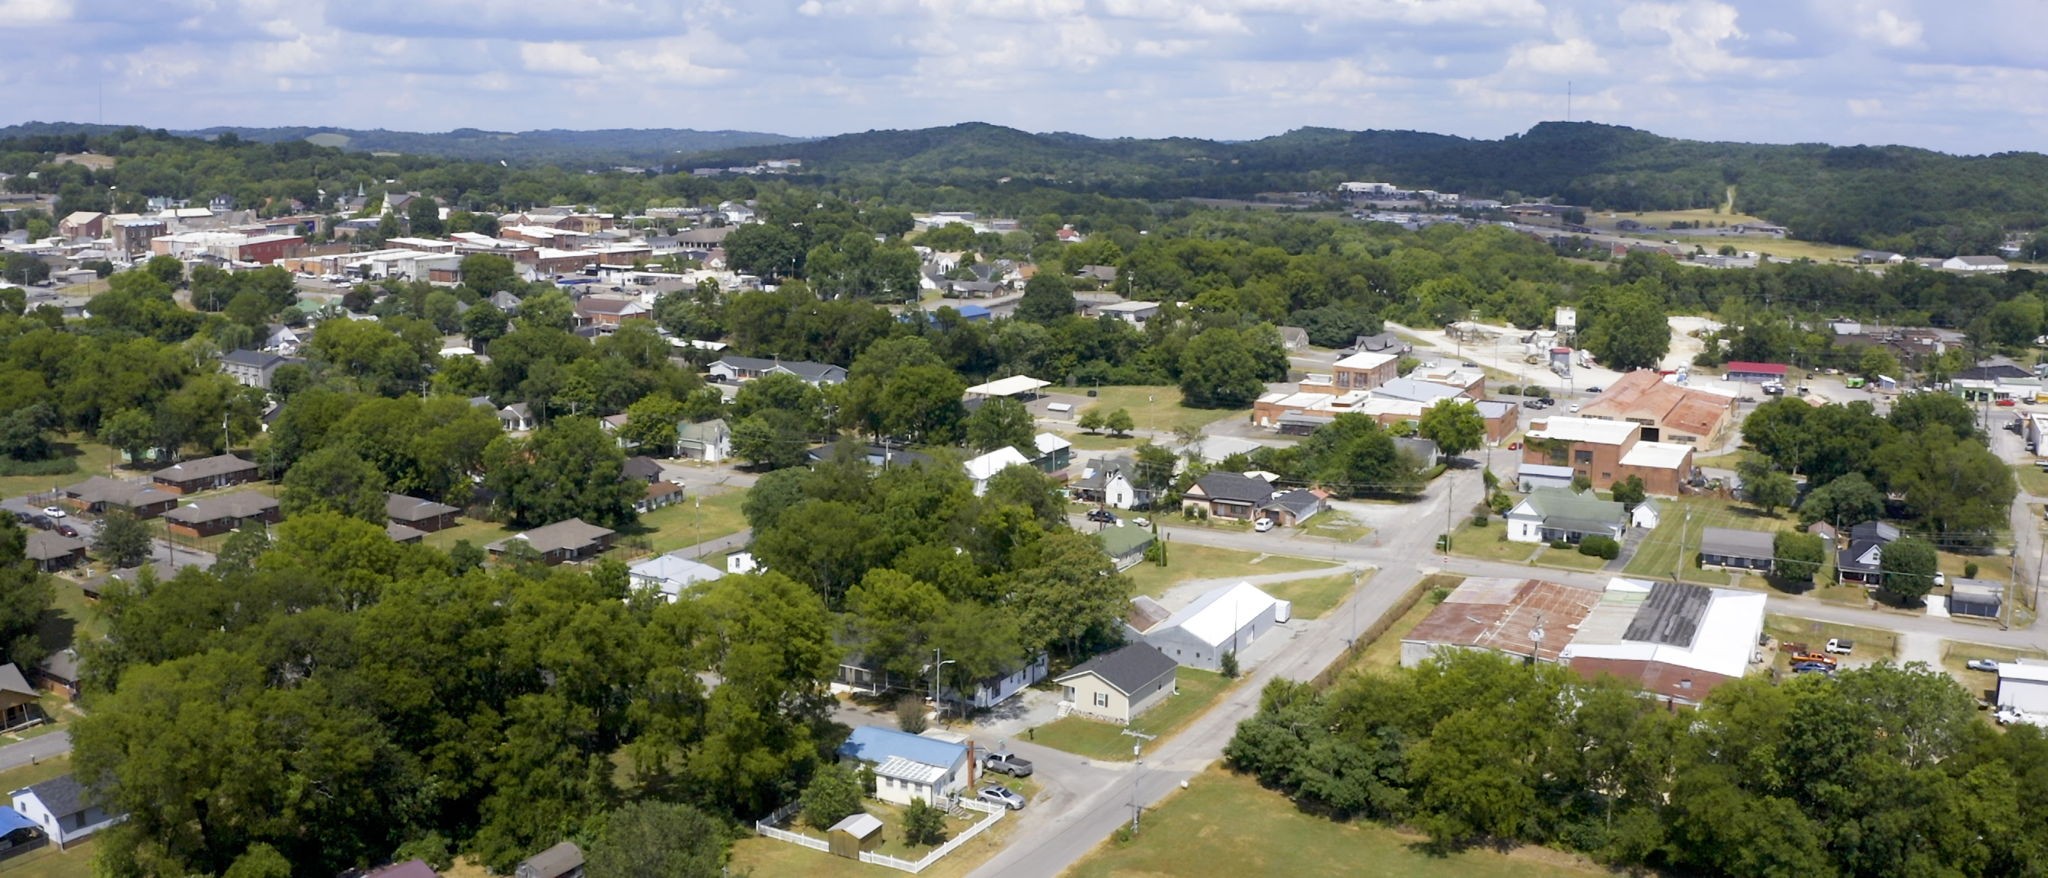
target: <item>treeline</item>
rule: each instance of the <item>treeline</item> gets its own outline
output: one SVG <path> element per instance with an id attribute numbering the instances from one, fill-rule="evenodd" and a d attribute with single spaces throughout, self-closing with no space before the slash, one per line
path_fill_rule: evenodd
<path id="1" fill-rule="evenodd" d="M 112 583 L 100 602 L 110 636 L 82 647 L 87 714 L 73 723 L 75 771 L 128 820 L 102 833 L 94 854 L 100 874 L 130 876 L 182 874 L 322 875 L 417 856 L 445 866 L 451 853 L 466 853 L 498 872 L 564 838 L 607 849 L 612 811 L 630 803 L 675 802 L 717 818 L 697 844 L 719 859 L 737 821 L 756 818 L 794 795 L 836 741 L 825 686 L 839 655 L 833 619 L 817 594 L 779 574 L 727 577 L 683 603 L 629 596 L 625 566 L 609 560 L 588 571 L 510 564 L 487 570 L 459 564 L 438 550 L 392 543 L 378 526 L 317 512 L 276 525 L 273 545 L 258 531 L 237 532 L 211 570 L 184 568 L 175 579 Z"/>
<path id="2" fill-rule="evenodd" d="M 1366 819 L 1416 827 L 1440 851 L 1485 844 L 1532 843 L 1578 851 L 1618 867 L 1751 876 L 2034 875 L 2048 862 L 2048 844 L 2037 830 L 2048 818 L 2048 739 L 2029 726 L 2000 733 L 1980 718 L 1969 694 L 1938 670 L 1890 665 L 1794 678 L 1778 686 L 1758 676 L 1721 684 L 1697 711 L 1675 711 L 1612 677 L 1591 684 L 1555 664 L 1529 665 L 1488 653 L 1448 651 L 1413 668 L 1380 675 L 1351 675 L 1324 693 L 1307 684 L 1275 681 L 1225 750 L 1229 765 L 1288 795 L 1303 809 L 1335 819 Z"/>

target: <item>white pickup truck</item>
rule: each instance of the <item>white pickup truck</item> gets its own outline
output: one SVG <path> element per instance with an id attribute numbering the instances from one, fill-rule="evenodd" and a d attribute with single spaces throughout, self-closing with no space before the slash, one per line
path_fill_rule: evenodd
<path id="1" fill-rule="evenodd" d="M 2016 723 L 2033 725 L 2044 728 L 2048 728 L 2048 714 L 2032 713 L 2021 710 L 2011 705 L 2004 705 L 1997 708 L 1994 714 L 1994 718 L 2000 725 L 2007 725 Z"/>

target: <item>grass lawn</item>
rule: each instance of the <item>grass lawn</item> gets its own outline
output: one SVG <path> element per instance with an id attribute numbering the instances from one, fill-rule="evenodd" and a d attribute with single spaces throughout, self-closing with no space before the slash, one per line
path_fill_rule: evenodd
<path id="1" fill-rule="evenodd" d="M 1317 619 L 1339 604 L 1352 592 L 1355 582 L 1353 574 L 1346 573 L 1332 576 L 1293 580 L 1262 585 L 1261 589 L 1277 599 L 1291 601 L 1293 617 L 1303 619 Z"/>
<path id="2" fill-rule="evenodd" d="M 1365 821 L 1342 823 L 1302 813 L 1278 793 L 1263 789 L 1251 779 L 1215 768 L 1191 780 L 1188 789 L 1173 794 L 1145 815 L 1141 831 L 1130 842 L 1107 841 L 1066 873 L 1071 878 L 1149 878 L 1154 875 L 1188 878 L 1232 878 L 1249 875 L 1283 875 L 1298 878 L 1506 878 L 1560 878 L 1609 874 L 1568 855 L 1539 848 L 1523 848 L 1507 854 L 1478 850 L 1433 857 L 1417 848 L 1420 838 Z"/>
<path id="3" fill-rule="evenodd" d="M 490 543 L 511 535 L 516 532 L 501 524 L 458 517 L 456 526 L 427 534 L 421 542 L 425 545 L 445 551 L 451 549 L 457 541 L 466 540 L 479 549 Z"/>
<path id="4" fill-rule="evenodd" d="M 0 789 L 12 791 L 61 776 L 70 772 L 69 753 L 44 760 L 37 764 L 20 766 L 0 772 Z"/>
<path id="5" fill-rule="evenodd" d="M 1476 527 L 1468 517 L 1454 532 L 1452 540 L 1452 554 L 1467 557 L 1517 563 L 1526 562 L 1536 551 L 1538 544 L 1514 542 L 1507 540 L 1508 530 L 1505 520 L 1490 520 L 1486 527 Z"/>
<path id="6" fill-rule="evenodd" d="M 1237 409 L 1200 409 L 1183 406 L 1181 390 L 1175 386 L 1108 386 L 1099 388 L 1096 401 L 1076 412 L 1076 416 L 1090 409 L 1098 410 L 1105 415 L 1118 409 L 1124 409 L 1130 414 L 1137 428 L 1170 432 L 1180 426 L 1199 427 L 1224 418 L 1240 417 L 1249 407 Z"/>
<path id="7" fill-rule="evenodd" d="M 1938 557 L 1940 571 L 1952 579 L 1965 576 L 1965 566 L 1974 562 L 1978 567 L 1975 578 L 2001 583 L 2012 581 L 2012 557 L 2008 554 L 1994 554 L 1982 555 L 1939 552 Z"/>
<path id="8" fill-rule="evenodd" d="M 1141 715 L 1128 726 L 1130 730 L 1154 735 L 1156 739 L 1149 741 L 1120 734 L 1127 727 L 1072 716 L 1056 720 L 1032 730 L 1031 741 L 1101 761 L 1130 761 L 1132 744 L 1142 742 L 1146 750 L 1152 749 L 1207 710 L 1235 681 L 1216 673 L 1183 667 L 1176 674 L 1176 692 Z"/>
<path id="9" fill-rule="evenodd" d="M 641 531 L 650 539 L 653 551 L 658 554 L 731 535 L 748 527 L 740 507 L 748 493 L 744 490 L 727 490 L 721 493 L 689 497 L 681 502 L 639 517 Z"/>
<path id="10" fill-rule="evenodd" d="M 1820 600 L 1845 606 L 1866 607 L 1870 604 L 1870 590 L 1859 584 L 1828 584 L 1818 586 L 1807 594 L 1821 599 Z"/>
<path id="11" fill-rule="evenodd" d="M 1168 564 L 1164 567 L 1142 562 L 1126 571 L 1125 575 L 1132 581 L 1131 594 L 1157 598 L 1177 584 L 1198 579 L 1218 579 L 1309 570 L 1332 565 L 1326 561 L 1287 556 L 1264 554 L 1183 543 L 1168 543 Z"/>
<path id="12" fill-rule="evenodd" d="M 1355 672 L 1376 673 L 1390 672 L 1400 667 L 1401 642 L 1416 626 L 1440 605 L 1425 592 L 1423 597 L 1366 647 L 1348 669 Z M 1427 590 L 1439 587 L 1454 589 L 1463 582 L 1463 578 L 1439 574 L 1429 577 L 1425 584 Z"/>
<path id="13" fill-rule="evenodd" d="M 1536 565 L 1581 570 L 1599 570 L 1607 563 L 1605 559 L 1595 556 L 1581 554 L 1576 548 L 1559 549 L 1545 546 L 1536 556 L 1532 563 Z"/>
<path id="14" fill-rule="evenodd" d="M 754 835 L 749 831 L 731 847 L 730 874 L 768 876 L 808 876 L 812 878 L 887 878 L 905 873 Z M 1018 824 L 1017 815 L 1012 813 L 919 874 L 941 878 L 961 878 L 1002 848 Z M 451 871 L 442 873 L 449 878 L 487 878 L 487 873 L 480 870 L 472 874 Z M 1016 779 L 1004 778 L 999 782 L 1023 793 Z M 868 801 L 871 813 L 894 807 Z M 880 850 L 893 856 L 902 855 L 886 842 Z M 964 828 L 964 823 L 949 820 L 949 828 Z M 970 812 L 978 819 L 981 812 Z"/>
<path id="15" fill-rule="evenodd" d="M 92 862 L 96 848 L 91 837 L 67 850 L 60 850 L 52 843 L 38 850 L 0 862 L 0 871 L 12 878 L 88 878 L 93 875 Z"/>
<path id="16" fill-rule="evenodd" d="M 1753 452 L 1745 448 L 1738 448 L 1729 453 L 1695 458 L 1695 465 L 1702 467 L 1707 467 L 1727 469 L 1735 469 L 1752 456 Z"/>
<path id="17" fill-rule="evenodd" d="M 1089 434 L 1081 431 L 1057 433 L 1069 441 L 1075 450 L 1096 452 L 1132 450 L 1144 442 L 1143 438 L 1135 436 L 1116 437 L 1106 433 Z"/>
<path id="18" fill-rule="evenodd" d="M 47 475 L 0 476 L 0 496 L 13 497 L 49 491 L 64 485 L 74 484 L 95 475 L 111 473 L 119 461 L 119 451 L 80 436 L 65 435 L 53 438 L 59 456 L 71 458 L 76 467 L 75 472 Z M 139 472 L 121 474 L 127 477 L 135 477 Z"/>
<path id="19" fill-rule="evenodd" d="M 1866 627 L 1825 622 L 1775 614 L 1766 614 L 1765 632 L 1777 640 L 1805 643 L 1811 649 L 1820 650 L 1830 638 L 1846 638 L 1855 640 L 1855 657 L 1866 660 L 1897 659 L 1897 636 L 1895 632 Z"/>
<path id="20" fill-rule="evenodd" d="M 1984 696 L 1996 688 L 1998 676 L 1993 672 L 1969 670 L 1966 663 L 1973 659 L 1990 659 L 2001 662 L 2010 662 L 2021 658 L 2038 659 L 2048 658 L 2048 654 L 2038 649 L 2019 649 L 1960 641 L 1944 641 L 1942 645 L 1942 667 L 1976 696 Z"/>
<path id="21" fill-rule="evenodd" d="M 2048 471 L 2044 471 L 2040 466 L 2030 463 L 2013 467 L 2019 486 L 2024 493 L 2036 496 L 2048 496 Z"/>
<path id="22" fill-rule="evenodd" d="M 1740 251 L 1753 251 L 1764 254 L 1789 259 L 1807 258 L 1820 262 L 1851 260 L 1859 252 L 1857 248 L 1808 241 L 1754 237 L 1691 236 L 1683 234 L 1674 234 L 1669 238 L 1689 247 L 1697 245 L 1705 248 L 1708 253 L 1714 253 L 1724 244 L 1733 246 Z"/>
<path id="23" fill-rule="evenodd" d="M 1766 517 L 1752 507 L 1708 497 L 1689 497 L 1676 500 L 1660 499 L 1660 526 L 1641 539 L 1637 552 L 1624 569 L 1625 573 L 1641 576 L 1670 577 L 1675 569 L 1683 580 L 1724 587 L 1730 581 L 1725 573 L 1698 568 L 1693 562 L 1699 548 L 1701 535 L 1706 527 L 1772 531 L 1794 529 L 1795 520 L 1782 516 Z"/>
<path id="24" fill-rule="evenodd" d="M 1316 516 L 1300 529 L 1301 534 L 1343 542 L 1355 542 L 1364 538 L 1371 533 L 1371 529 L 1340 513 L 1330 512 Z"/>
<path id="25" fill-rule="evenodd" d="M 86 599 L 82 591 L 75 583 L 60 579 L 54 583 L 55 598 L 51 609 L 67 617 L 73 627 L 71 642 L 102 638 L 105 633 L 105 622 L 92 602 Z"/>

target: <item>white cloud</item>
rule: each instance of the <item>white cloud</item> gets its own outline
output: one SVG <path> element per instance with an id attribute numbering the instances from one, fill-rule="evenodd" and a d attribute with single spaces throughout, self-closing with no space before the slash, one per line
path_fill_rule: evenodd
<path id="1" fill-rule="evenodd" d="M 72 19 L 74 5 L 68 0 L 0 0 L 0 32 L 4 32 L 11 27 L 56 23 Z"/>
<path id="2" fill-rule="evenodd" d="M 1558 43 L 1523 44 L 1512 49 L 1507 66 L 1547 74 L 1589 74 L 1609 72 L 1610 66 L 1593 43 L 1587 39 L 1575 37 Z"/>

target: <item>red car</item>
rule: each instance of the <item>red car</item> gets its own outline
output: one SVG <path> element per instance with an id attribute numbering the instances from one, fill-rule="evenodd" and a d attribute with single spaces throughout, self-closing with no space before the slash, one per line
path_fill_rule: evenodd
<path id="1" fill-rule="evenodd" d="M 2013 407 L 2017 404 L 2015 399 L 2009 397 L 2007 398 L 2001 398 L 1996 401 L 1996 405 L 2002 407 Z"/>

